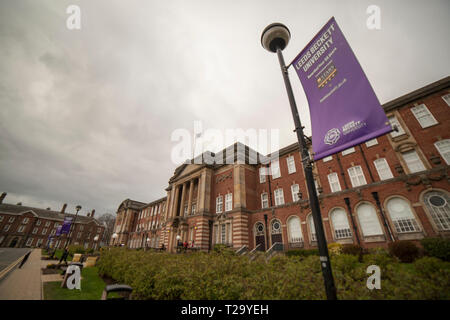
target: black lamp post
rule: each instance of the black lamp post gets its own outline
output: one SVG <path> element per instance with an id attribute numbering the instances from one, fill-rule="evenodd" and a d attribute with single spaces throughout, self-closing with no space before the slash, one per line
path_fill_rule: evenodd
<path id="1" fill-rule="evenodd" d="M 69 231 L 69 236 L 67 241 L 64 247 L 64 249 L 66 249 L 70 242 L 72 237 L 72 228 L 74 228 L 74 227 L 78 213 L 81 209 L 82 207 L 79 205 L 77 205 L 76 208 L 76 214 L 74 219 L 71 224 Z"/>
<path id="2" fill-rule="evenodd" d="M 288 28 L 284 25 L 280 23 L 273 23 L 266 27 L 263 31 L 261 38 L 261 43 L 264 49 L 277 54 L 281 70 L 288 96 L 295 126 L 295 130 L 297 137 L 302 157 L 302 161 L 308 190 L 310 204 L 317 236 L 317 240 L 320 257 L 322 271 L 324 279 L 327 298 L 329 300 L 337 300 L 336 292 L 327 245 L 320 210 L 319 203 L 314 182 L 312 170 L 312 164 L 307 147 L 306 140 L 300 120 L 298 112 L 284 59 L 281 51 L 286 47 L 290 39 L 290 33 Z"/>

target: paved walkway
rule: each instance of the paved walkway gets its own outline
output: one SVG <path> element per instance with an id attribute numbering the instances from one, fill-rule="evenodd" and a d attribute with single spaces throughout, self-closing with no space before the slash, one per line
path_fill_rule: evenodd
<path id="1" fill-rule="evenodd" d="M 0 282 L 0 300 L 41 300 L 42 291 L 41 274 L 41 249 L 34 249 L 28 259 L 20 270 L 17 266 L 13 271 L 12 271 L 3 279 Z"/>

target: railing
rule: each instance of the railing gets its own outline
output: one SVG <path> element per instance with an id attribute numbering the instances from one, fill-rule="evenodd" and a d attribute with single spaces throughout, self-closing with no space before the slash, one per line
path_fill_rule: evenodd
<path id="1" fill-rule="evenodd" d="M 249 252 L 249 255 L 251 255 L 255 253 L 261 245 L 261 243 L 259 244 L 253 249 Z"/>
<path id="2" fill-rule="evenodd" d="M 270 259 L 270 258 L 278 252 L 282 252 L 284 250 L 284 246 L 283 243 L 279 242 L 275 242 L 266 252 L 266 260 Z"/>
<path id="3" fill-rule="evenodd" d="M 248 247 L 247 245 L 243 245 L 241 248 L 236 251 L 236 254 L 239 255 L 243 255 L 247 253 L 248 251 Z"/>

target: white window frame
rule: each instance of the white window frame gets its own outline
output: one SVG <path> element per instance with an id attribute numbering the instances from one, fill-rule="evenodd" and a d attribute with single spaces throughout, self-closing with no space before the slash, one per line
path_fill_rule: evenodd
<path id="1" fill-rule="evenodd" d="M 276 160 L 271 163 L 270 170 L 272 177 L 272 179 L 276 179 L 281 177 L 281 173 L 279 160 Z M 277 170 L 274 170 L 275 169 Z"/>
<path id="2" fill-rule="evenodd" d="M 285 203 L 284 198 L 284 193 L 283 188 L 278 188 L 274 190 L 275 200 L 275 206 L 282 205 Z"/>
<path id="3" fill-rule="evenodd" d="M 231 193 L 229 193 L 225 195 L 225 211 L 231 211 L 232 209 L 233 194 Z"/>
<path id="4" fill-rule="evenodd" d="M 195 203 L 191 205 L 191 215 L 195 215 L 196 209 L 196 204 Z"/>
<path id="5" fill-rule="evenodd" d="M 46 235 L 48 229 L 47 228 L 43 228 L 41 235 L 42 233 L 42 235 Z"/>
<path id="6" fill-rule="evenodd" d="M 410 173 L 414 173 L 419 172 L 427 170 L 426 169 L 425 165 L 419 155 L 415 149 L 405 152 L 402 153 L 402 157 Z M 407 157 L 404 156 L 407 155 Z M 416 157 L 415 158 L 415 159 L 412 158 Z"/>
<path id="7" fill-rule="evenodd" d="M 342 151 L 342 156 L 349 155 L 347 154 L 355 153 L 356 151 L 354 147 L 349 147 L 351 148 L 348 148 Z"/>
<path id="8" fill-rule="evenodd" d="M 41 225 L 41 221 L 39 218 L 36 222 L 36 225 L 39 226 Z"/>
<path id="9" fill-rule="evenodd" d="M 384 158 L 380 158 L 373 161 L 373 162 L 379 176 L 380 180 L 386 180 L 390 179 L 394 177 L 391 170 L 389 165 L 386 159 Z"/>
<path id="10" fill-rule="evenodd" d="M 377 138 L 376 138 L 366 141 L 366 147 L 370 147 L 378 144 Z"/>
<path id="11" fill-rule="evenodd" d="M 405 134 L 405 132 L 399 121 L 395 115 L 391 115 L 393 116 L 388 117 L 388 119 L 392 127 L 397 126 L 399 132 L 393 131 L 390 133 L 391 137 L 396 137 Z"/>
<path id="12" fill-rule="evenodd" d="M 7 232 L 7 230 L 8 232 L 11 226 L 10 224 L 6 224 L 4 227 L 3 231 Z"/>
<path id="13" fill-rule="evenodd" d="M 417 106 L 415 106 L 410 109 L 417 121 L 418 121 L 422 128 L 427 128 L 434 125 L 438 123 L 436 120 L 433 115 L 426 106 L 425 104 L 421 104 Z"/>
<path id="14" fill-rule="evenodd" d="M 259 170 L 259 177 L 260 183 L 264 183 L 266 182 L 267 168 L 268 167 L 260 167 Z"/>
<path id="15" fill-rule="evenodd" d="M 29 218 L 28 217 L 25 217 L 24 219 L 23 217 L 22 224 L 27 224 L 29 222 Z"/>
<path id="16" fill-rule="evenodd" d="M 434 143 L 435 148 L 437 149 L 439 153 L 446 163 L 448 165 L 450 165 L 450 139 L 443 139 L 445 140 L 441 140 Z M 446 147 L 447 149 L 447 150 L 445 149 Z"/>
<path id="17" fill-rule="evenodd" d="M 330 189 L 332 193 L 341 191 L 342 190 L 341 187 L 338 175 L 336 172 L 333 172 L 327 175 L 327 176 L 330 188 Z M 331 180 L 335 178 L 337 180 L 333 181 Z M 335 187 L 337 186 L 338 188 Z"/>
<path id="18" fill-rule="evenodd" d="M 300 198 L 298 194 L 300 191 L 299 184 L 295 184 L 291 185 L 291 191 L 293 202 L 296 202 L 300 200 Z M 296 192 L 294 191 L 294 187 L 296 187 Z"/>
<path id="19" fill-rule="evenodd" d="M 15 217 L 10 217 L 8 221 L 9 223 L 13 223 L 15 219 Z"/>
<path id="20" fill-rule="evenodd" d="M 261 208 L 268 208 L 269 206 L 269 201 L 268 194 L 267 192 L 263 192 L 262 194 L 261 192 Z M 265 195 L 265 200 L 264 198 Z"/>
<path id="21" fill-rule="evenodd" d="M 217 198 L 216 196 L 216 213 L 222 213 L 223 209 L 223 198 L 220 194 Z"/>
<path id="22" fill-rule="evenodd" d="M 310 242 L 314 242 L 317 241 L 317 237 L 315 229 L 314 220 L 314 219 L 311 213 L 310 215 L 308 215 L 307 219 L 309 227 Z"/>
<path id="23" fill-rule="evenodd" d="M 417 220 L 410 205 L 408 201 L 400 197 L 391 197 L 386 203 L 386 208 L 388 212 L 390 218 L 394 226 L 396 233 L 406 233 L 417 232 L 422 231 L 418 224 Z M 405 215 L 403 212 L 403 217 L 393 217 L 393 213 L 391 209 L 390 202 L 394 200 L 394 199 L 398 199 L 404 202 L 408 209 Z"/>
<path id="24" fill-rule="evenodd" d="M 447 104 L 449 107 L 450 105 L 450 93 L 443 95 L 442 98 Z"/>
<path id="25" fill-rule="evenodd" d="M 4 218 L 4 216 L 0 216 L 0 222 L 2 222 Z"/>
<path id="26" fill-rule="evenodd" d="M 50 225 L 50 221 L 48 221 L 45 223 L 45 227 L 49 227 Z"/>
<path id="27" fill-rule="evenodd" d="M 18 233 L 22 233 L 24 231 L 25 227 L 26 226 L 20 225 L 17 230 Z"/>
<path id="28" fill-rule="evenodd" d="M 374 206 L 368 203 L 364 202 L 359 205 L 356 209 L 356 213 L 361 229 L 362 233 L 364 237 L 383 235 L 383 230 L 375 208 Z M 362 208 L 366 208 L 370 211 L 363 211 Z"/>
<path id="29" fill-rule="evenodd" d="M 347 169 L 353 188 L 365 185 L 367 184 L 367 182 L 365 178 L 363 170 L 361 166 L 354 166 Z"/>
<path id="30" fill-rule="evenodd" d="M 286 160 L 288 169 L 288 173 L 291 174 L 296 172 L 295 159 L 293 155 L 292 155 L 286 158 Z"/>
<path id="31" fill-rule="evenodd" d="M 335 208 L 330 212 L 330 216 L 332 223 L 333 226 L 334 236 L 336 240 L 341 239 L 353 238 L 352 237 L 352 232 L 351 230 L 347 213 L 344 209 L 340 208 Z M 335 218 L 337 212 L 341 212 L 345 217 L 346 218 L 346 222 L 345 227 L 343 223 L 342 226 L 337 225 Z"/>
<path id="32" fill-rule="evenodd" d="M 31 246 L 32 242 L 33 242 L 33 238 L 29 238 L 26 243 L 26 246 Z"/>
<path id="33" fill-rule="evenodd" d="M 330 156 L 325 157 L 321 160 L 324 162 L 327 162 L 332 160 L 333 158 L 331 154 Z"/>

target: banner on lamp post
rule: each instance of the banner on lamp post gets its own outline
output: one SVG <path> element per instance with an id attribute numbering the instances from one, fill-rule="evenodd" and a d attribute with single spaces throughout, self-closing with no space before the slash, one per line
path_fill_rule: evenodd
<path id="1" fill-rule="evenodd" d="M 70 232 L 70 228 L 72 223 L 73 218 L 71 217 L 65 217 L 64 220 L 63 224 L 60 229 L 58 228 L 56 234 L 59 235 L 62 234 L 68 234 Z M 58 233 L 58 229 L 59 229 L 59 234 Z"/>
<path id="2" fill-rule="evenodd" d="M 313 160 L 318 160 L 327 156 L 344 150 L 392 131 L 391 125 L 357 59 L 333 17 L 332 17 L 319 32 L 292 62 L 301 82 L 309 104 L 312 129 Z"/>

